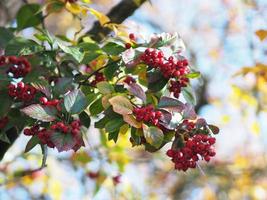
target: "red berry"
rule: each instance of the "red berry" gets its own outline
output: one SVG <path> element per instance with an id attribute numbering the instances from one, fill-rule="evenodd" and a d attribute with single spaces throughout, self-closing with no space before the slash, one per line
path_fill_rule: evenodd
<path id="1" fill-rule="evenodd" d="M 135 40 L 135 36 L 132 32 L 131 34 L 130 32 L 129 37 L 131 40 Z"/>
<path id="2" fill-rule="evenodd" d="M 17 85 L 17 86 L 19 89 L 23 89 L 25 86 L 26 85 L 22 82 L 19 82 Z"/>
<path id="3" fill-rule="evenodd" d="M 129 49 L 133 46 L 129 43 L 125 43 L 125 48 L 127 49 Z"/>
<path id="4" fill-rule="evenodd" d="M 79 134 L 80 132 L 80 130 L 78 129 L 72 129 L 71 134 L 72 132 L 73 136 L 75 136 Z"/>
<path id="5" fill-rule="evenodd" d="M 39 100 L 41 104 L 46 105 L 47 105 L 48 101 L 49 100 L 45 97 L 41 97 Z"/>
<path id="6" fill-rule="evenodd" d="M 24 129 L 23 133 L 24 131 L 24 135 L 29 136 L 33 135 L 33 131 L 32 133 L 31 129 L 28 128 Z"/>

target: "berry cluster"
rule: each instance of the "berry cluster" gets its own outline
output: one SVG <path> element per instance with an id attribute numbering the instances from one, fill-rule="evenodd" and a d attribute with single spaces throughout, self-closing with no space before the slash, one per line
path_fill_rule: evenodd
<path id="1" fill-rule="evenodd" d="M 34 125 L 33 127 L 29 128 L 25 128 L 23 132 L 25 134 L 23 135 L 30 136 L 37 135 L 40 140 L 43 143 L 41 144 L 45 144 L 49 147 L 52 148 L 56 147 L 55 146 L 51 140 L 50 137 L 51 136 L 53 132 L 44 128 L 42 128 L 38 125 Z"/>
<path id="2" fill-rule="evenodd" d="M 182 128 L 190 132 L 191 131 L 196 127 L 194 122 L 190 121 L 186 119 L 184 121 L 183 119 L 182 125 L 181 123 Z"/>
<path id="3" fill-rule="evenodd" d="M 129 38 L 131 41 L 132 42 L 130 43 L 130 42 L 125 43 L 125 47 L 126 49 L 130 49 L 132 46 L 133 45 L 131 43 L 133 43 L 135 43 L 136 39 L 135 35 L 132 33 L 129 34 Z"/>
<path id="4" fill-rule="evenodd" d="M 4 118 L 0 118 L 0 130 L 5 128 L 9 121 L 8 117 L 2 117 Z"/>
<path id="5" fill-rule="evenodd" d="M 140 60 L 146 64 L 156 69 L 159 69 L 164 77 L 167 79 L 174 79 L 171 82 L 170 91 L 173 92 L 175 97 L 178 98 L 182 87 L 186 87 L 189 82 L 189 79 L 184 76 L 190 72 L 189 65 L 188 61 L 184 58 L 180 59 L 176 59 L 172 56 L 171 56 L 167 59 L 165 59 L 164 54 L 162 51 L 154 49 L 149 49 L 149 48 L 145 50 L 145 52 L 140 56 Z"/>
<path id="6" fill-rule="evenodd" d="M 173 58 L 175 57 L 171 56 L 167 59 L 164 58 L 164 54 L 162 51 L 154 49 L 149 49 L 149 48 L 145 50 L 145 52 L 141 55 L 140 59 L 146 64 L 155 68 L 161 69 L 160 70 L 165 78 L 169 79 L 172 78 L 179 78 L 189 72 L 188 62 L 186 59 L 178 60 L 177 60 Z"/>
<path id="7" fill-rule="evenodd" d="M 5 71 L 9 74 L 12 74 L 12 77 L 15 78 L 25 77 L 31 70 L 31 66 L 28 60 L 22 57 L 8 56 L 0 56 L 0 66 L 5 65 L 11 65 L 7 71 Z"/>
<path id="8" fill-rule="evenodd" d="M 23 82 L 19 82 L 17 85 L 11 84 L 8 87 L 8 92 L 9 96 L 16 99 L 24 102 L 28 102 L 34 99 L 35 95 L 37 91 L 35 88 L 30 85 L 24 84 Z"/>
<path id="9" fill-rule="evenodd" d="M 58 122 L 52 125 L 51 128 L 52 130 L 64 133 L 65 134 L 69 133 L 69 132 L 74 136 L 78 135 L 80 132 L 80 130 L 81 124 L 79 120 L 75 120 L 73 121 L 72 121 L 70 125 L 65 124 L 62 122 Z"/>
<path id="10" fill-rule="evenodd" d="M 60 100 L 57 99 L 49 100 L 45 97 L 40 97 L 39 101 L 42 105 L 49 106 L 53 106 L 58 107 L 59 103 L 60 105 Z"/>
<path id="11" fill-rule="evenodd" d="M 96 72 L 94 75 L 94 79 L 90 84 L 95 87 L 97 84 L 98 83 L 106 80 L 104 74 L 100 72 Z"/>
<path id="12" fill-rule="evenodd" d="M 178 150 L 170 149 L 167 152 L 167 156 L 171 157 L 175 165 L 175 169 L 185 171 L 190 168 L 195 168 L 198 160 L 203 159 L 208 162 L 209 161 L 211 157 L 215 156 L 215 151 L 212 145 L 214 145 L 216 141 L 216 139 L 207 135 L 201 134 L 197 134 L 190 138 L 186 141 L 185 146 Z"/>
<path id="13" fill-rule="evenodd" d="M 124 80 L 123 82 L 129 85 L 133 83 L 136 83 L 136 81 L 133 77 L 129 76 L 127 76 Z"/>
<path id="14" fill-rule="evenodd" d="M 65 134 L 70 133 L 75 137 L 75 136 L 79 135 L 80 131 L 81 124 L 79 120 L 73 120 L 70 125 L 68 125 L 62 122 L 57 122 L 51 125 L 51 127 L 47 129 L 46 128 L 42 128 L 38 125 L 34 125 L 33 127 L 24 129 L 24 133 L 26 136 L 30 136 L 37 135 L 41 142 L 44 144 L 48 145 L 48 147 L 53 148 L 55 147 L 54 143 L 51 140 L 51 136 L 56 130 L 56 132 L 60 132 Z"/>
<path id="15" fill-rule="evenodd" d="M 135 116 L 137 121 L 143 121 L 151 124 L 156 126 L 160 126 L 159 121 L 162 116 L 162 115 L 161 111 L 156 111 L 152 105 L 149 105 L 144 107 L 138 108 L 139 107 L 134 108 L 133 112 Z"/>
<path id="16" fill-rule="evenodd" d="M 188 85 L 189 81 L 189 79 L 185 77 L 182 77 L 178 80 L 172 80 L 170 81 L 170 85 L 169 89 L 171 93 L 172 92 L 174 96 L 174 97 L 179 98 L 180 92 L 181 94 L 181 89 L 182 87 L 186 87 Z"/>

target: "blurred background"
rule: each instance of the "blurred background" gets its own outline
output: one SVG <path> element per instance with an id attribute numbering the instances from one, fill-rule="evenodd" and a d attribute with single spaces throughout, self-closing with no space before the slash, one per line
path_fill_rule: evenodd
<path id="1" fill-rule="evenodd" d="M 135 13 L 124 22 L 129 33 L 134 33 L 141 41 L 149 38 L 150 34 L 165 32 L 178 32 L 184 41 L 187 48 L 186 52 L 192 65 L 198 69 L 203 75 L 200 80 L 192 82 L 198 97 L 197 111 L 199 115 L 203 117 L 210 123 L 218 125 L 221 131 L 217 138 L 217 156 L 208 164 L 204 163 L 194 170 L 190 170 L 185 173 L 173 170 L 173 165 L 165 155 L 166 148 L 153 155 L 144 152 L 142 148 L 132 148 L 127 136 L 119 139 L 118 144 L 101 140 L 100 134 L 92 128 L 89 130 L 86 148 L 81 149 L 77 154 L 67 153 L 58 153 L 50 149 L 47 169 L 23 177 L 24 172 L 38 167 L 40 163 L 40 151 L 37 147 L 32 153 L 23 154 L 24 147 L 28 139 L 22 135 L 8 152 L 0 165 L 0 199 L 6 200 L 51 199 L 67 200 L 92 199 L 102 200 L 117 199 L 160 199 L 211 200 L 215 199 L 248 200 L 267 200 L 267 125 L 266 121 L 267 93 L 267 0 L 259 0 L 152 0 L 143 4 Z M 45 20 L 49 31 L 55 34 L 66 34 L 71 39 L 81 28 L 79 21 L 66 11 L 51 15 Z M 0 0 L 0 25 L 13 24 L 12 18 L 23 1 L 10 1 Z M 113 6 L 120 2 L 119 0 L 96 0 L 92 2 L 92 7 L 104 13 L 108 13 Z M 85 29 L 89 30 L 95 20 L 94 16 L 86 16 L 82 21 L 82 25 Z M 28 37 L 32 36 L 33 30 L 27 28 L 22 34 Z"/>

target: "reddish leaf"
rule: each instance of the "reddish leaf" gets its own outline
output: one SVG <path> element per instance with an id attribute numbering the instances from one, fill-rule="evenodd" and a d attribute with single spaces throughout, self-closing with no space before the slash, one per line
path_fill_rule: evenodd
<path id="1" fill-rule="evenodd" d="M 146 95 L 142 87 L 139 85 L 135 83 L 133 83 L 129 85 L 128 90 L 135 96 L 139 98 L 145 103 L 146 101 Z"/>
<path id="2" fill-rule="evenodd" d="M 33 104 L 29 106 L 22 109 L 21 108 L 21 112 L 22 112 L 27 115 L 31 117 L 32 118 L 45 122 L 50 122 L 55 120 L 56 119 L 56 115 L 57 111 L 54 107 L 47 106 L 43 106 L 39 104 Z"/>
<path id="3" fill-rule="evenodd" d="M 186 107 L 185 104 L 180 101 L 176 99 L 165 96 L 163 96 L 162 98 L 161 96 L 158 106 L 160 108 L 168 109 L 167 110 L 181 113 L 185 108 Z"/>
<path id="4" fill-rule="evenodd" d="M 197 118 L 197 115 L 194 109 L 194 106 L 188 103 L 187 104 L 186 102 L 185 107 L 183 114 L 183 117 L 186 119 L 191 119 L 193 120 Z"/>
<path id="5" fill-rule="evenodd" d="M 66 134 L 58 132 L 54 132 L 51 136 L 51 139 L 55 146 L 59 152 L 66 151 L 70 150 L 71 149 L 77 144 L 77 139 L 76 141 L 70 133 Z"/>

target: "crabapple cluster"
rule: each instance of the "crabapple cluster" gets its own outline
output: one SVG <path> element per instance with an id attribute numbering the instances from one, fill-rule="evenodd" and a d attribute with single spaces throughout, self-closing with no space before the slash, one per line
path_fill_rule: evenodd
<path id="1" fill-rule="evenodd" d="M 143 121 L 149 123 L 150 123 L 156 126 L 160 126 L 159 121 L 162 116 L 162 112 L 160 111 L 156 111 L 152 105 L 149 105 L 144 107 L 138 108 L 139 107 L 134 108 L 133 112 L 135 116 L 137 121 Z"/>
<path id="2" fill-rule="evenodd" d="M 31 70 L 31 66 L 28 60 L 22 57 L 8 56 L 0 56 L 0 66 L 6 65 L 10 65 L 10 66 L 6 72 L 8 73 L 6 74 L 12 74 L 12 77 L 15 78 L 25 77 Z"/>
<path id="3" fill-rule="evenodd" d="M 104 74 L 101 72 L 96 72 L 94 75 L 94 79 L 91 83 L 91 85 L 95 87 L 97 84 L 98 83 L 106 80 Z"/>
<path id="4" fill-rule="evenodd" d="M 133 83 L 136 83 L 136 81 L 133 77 L 129 76 L 127 76 L 124 80 L 123 82 L 129 85 Z"/>
<path id="5" fill-rule="evenodd" d="M 7 117 L 0 118 L 0 129 L 4 129 L 8 123 L 9 121 L 8 117 L 6 116 Z"/>
<path id="6" fill-rule="evenodd" d="M 174 96 L 174 97 L 179 98 L 180 92 L 181 94 L 181 89 L 182 87 L 186 87 L 188 85 L 189 81 L 189 79 L 185 77 L 182 77 L 178 80 L 172 80 L 171 79 L 169 88 L 170 92 L 172 92 Z"/>
<path id="7" fill-rule="evenodd" d="M 164 54 L 163 52 L 159 50 L 147 48 L 149 49 L 144 50 L 146 51 L 141 55 L 140 59 L 146 64 L 155 68 L 157 68 L 161 71 L 163 76 L 168 79 L 173 78 L 179 78 L 184 75 L 188 73 L 189 73 L 188 61 L 186 59 L 178 60 L 177 60 L 173 58 L 175 57 L 171 56 L 167 59 L 165 59 Z"/>
<path id="8" fill-rule="evenodd" d="M 47 106 L 53 106 L 58 107 L 60 102 L 61 101 L 57 99 L 49 100 L 45 97 L 40 97 L 39 101 L 42 105 Z"/>
<path id="9" fill-rule="evenodd" d="M 186 87 L 189 83 L 189 79 L 184 76 L 190 72 L 188 60 L 183 58 L 181 59 L 176 59 L 172 56 L 166 59 L 163 52 L 159 50 L 147 48 L 145 51 L 140 57 L 140 60 L 146 64 L 152 67 L 160 70 L 163 76 L 167 79 L 172 79 L 170 85 L 170 91 L 173 92 L 175 97 L 178 98 L 182 87 Z"/>
<path id="10" fill-rule="evenodd" d="M 45 144 L 49 147 L 52 148 L 56 147 L 55 146 L 51 140 L 50 138 L 52 134 L 52 131 L 45 128 L 42 128 L 38 125 L 34 125 L 34 126 L 29 128 L 25 128 L 23 132 L 25 134 L 23 135 L 30 136 L 37 135 L 37 136 L 40 140 L 43 143 L 41 144 Z"/>
<path id="11" fill-rule="evenodd" d="M 186 119 L 184 120 L 183 120 L 182 124 L 181 124 L 184 130 L 185 129 L 189 131 L 191 131 L 196 127 L 194 122 L 190 121 Z"/>
<path id="12" fill-rule="evenodd" d="M 212 145 L 214 145 L 216 141 L 216 139 L 207 135 L 201 134 L 197 134 L 187 140 L 184 147 L 180 148 L 179 150 L 169 149 L 167 152 L 167 156 L 171 157 L 175 165 L 175 169 L 180 170 L 187 171 L 187 169 L 191 168 L 195 168 L 198 160 L 203 159 L 208 162 L 209 161 L 211 157 L 215 156 L 215 151 Z"/>
<path id="13" fill-rule="evenodd" d="M 75 120 L 73 121 L 72 121 L 70 125 L 66 124 L 62 122 L 58 122 L 52 125 L 51 128 L 52 130 L 61 132 L 65 134 L 69 133 L 69 132 L 74 136 L 78 135 L 80 132 L 80 130 L 81 124 L 79 120 Z"/>
<path id="14" fill-rule="evenodd" d="M 8 92 L 9 96 L 15 99 L 17 99 L 24 102 L 28 102 L 34 99 L 35 95 L 37 91 L 35 88 L 30 85 L 24 84 L 23 82 L 19 82 L 17 85 L 11 84 L 8 87 Z"/>

